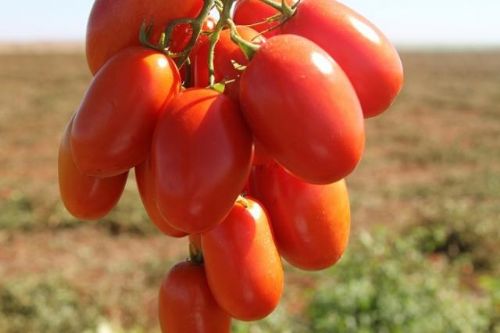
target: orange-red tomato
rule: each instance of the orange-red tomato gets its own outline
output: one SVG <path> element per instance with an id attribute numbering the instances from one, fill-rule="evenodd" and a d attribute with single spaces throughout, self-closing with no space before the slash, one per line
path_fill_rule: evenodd
<path id="1" fill-rule="evenodd" d="M 302 37 L 294 35 L 278 35 L 271 38 L 260 47 L 242 75 L 240 81 L 240 105 L 256 139 L 274 159 L 296 176 L 310 183 L 325 184 L 337 181 L 351 173 L 360 160 L 364 146 L 364 121 L 360 105 L 355 92 L 346 75 L 333 59 L 322 49 L 312 42 Z"/>
<path id="2" fill-rule="evenodd" d="M 226 29 L 221 32 L 219 40 L 215 47 L 214 54 L 214 59 L 215 81 L 219 82 L 223 80 L 227 81 L 236 80 L 240 77 L 240 72 L 236 70 L 232 62 L 233 61 L 241 65 L 247 65 L 248 61 L 238 45 L 231 40 L 230 34 L 230 30 Z M 207 87 L 209 84 L 208 61 L 209 40 L 206 39 L 199 44 L 199 46 L 193 54 L 193 62 L 194 86 L 199 87 Z M 237 30 L 241 37 L 258 45 L 262 43 L 266 40 L 261 36 L 253 28 L 238 25 Z M 238 91 L 237 84 L 233 82 L 226 84 L 225 93 L 237 98 Z"/>
<path id="3" fill-rule="evenodd" d="M 326 268 L 337 262 L 344 252 L 348 242 L 350 227 L 350 212 L 348 192 L 344 180 L 325 185 L 315 185 L 306 183 L 291 175 L 276 164 L 261 166 L 255 166 L 251 176 L 251 194 L 257 198 L 265 206 L 274 231 L 277 246 L 280 253 L 288 262 L 297 267 L 307 270 L 317 270 Z"/>
<path id="4" fill-rule="evenodd" d="M 213 229 L 202 234 L 202 245 L 208 282 L 215 298 L 222 308 L 235 318 L 242 320 L 255 320 L 263 318 L 272 312 L 279 302 L 283 288 L 283 271 L 281 262 L 266 215 L 260 205 L 248 198 L 246 207 L 240 203 L 236 203 L 230 213 L 224 221 Z"/>
<path id="5" fill-rule="evenodd" d="M 203 266 L 188 262 L 183 262 L 176 265 L 168 274 L 161 286 L 159 294 L 159 317 L 161 329 L 163 333 L 230 333 L 231 319 L 228 314 L 223 311 L 216 302 L 208 286 Z"/>
<path id="6" fill-rule="evenodd" d="M 180 93 L 169 105 L 159 121 L 154 134 L 151 157 L 154 175 L 157 182 L 157 205 L 162 214 L 174 228 L 190 233 L 199 233 L 207 230 L 221 222 L 231 209 L 249 174 L 252 156 L 252 136 L 244 121 L 236 104 L 224 95 L 209 89 L 199 89 L 193 88 Z"/>
<path id="7" fill-rule="evenodd" d="M 87 25 L 86 48 L 87 59 L 90 70 L 94 74 L 114 55 L 123 49 L 132 46 L 140 46 L 139 33 L 142 23 L 154 24 L 154 29 L 151 38 L 151 42 L 157 42 L 162 31 L 171 20 L 184 17 L 195 17 L 199 12 L 203 4 L 203 0 L 185 0 L 181 1 L 169 0 L 95 0 Z M 186 39 L 185 34 L 190 32 L 183 29 L 177 29 L 174 41 Z"/>
<path id="8" fill-rule="evenodd" d="M 74 216 L 80 219 L 87 220 L 95 220 L 104 217 L 116 204 L 119 200 L 126 184 L 128 172 L 109 178 L 99 178 L 83 175 L 74 163 L 70 143 L 70 136 L 73 119 L 67 126 L 60 144 L 58 159 L 58 174 L 60 195 L 67 210 Z"/>
<path id="9" fill-rule="evenodd" d="M 135 172 L 136 180 L 141 199 L 148 215 L 151 220 L 161 232 L 169 236 L 176 237 L 182 237 L 186 235 L 186 233 L 172 227 L 168 222 L 160 213 L 157 207 L 155 180 L 152 171 L 149 157 L 145 162 L 135 167 Z"/>
<path id="10" fill-rule="evenodd" d="M 403 82 L 403 69 L 398 53 L 390 42 L 377 27 L 365 18 L 350 8 L 335 0 L 302 0 L 297 9 L 296 15 L 282 26 L 282 32 L 300 35 L 314 42 L 330 54 L 345 72 L 353 85 L 359 98 L 365 118 L 372 117 L 381 113 L 389 107 L 401 89 Z"/>
<path id="11" fill-rule="evenodd" d="M 277 29 L 279 24 L 277 21 L 271 22 L 264 22 L 269 18 L 279 13 L 276 9 L 266 4 L 260 0 L 241 0 L 236 3 L 234 11 L 234 23 L 242 25 L 251 25 L 253 29 L 259 32 L 262 32 L 272 28 L 276 28 L 264 33 L 265 37 L 269 38 L 279 33 L 279 29 Z M 291 0 L 286 2 L 291 3 Z"/>
<path id="12" fill-rule="evenodd" d="M 180 89 L 180 76 L 172 60 L 163 55 L 152 50 L 139 47 L 135 47 L 124 50 L 111 59 L 99 72 L 94 78 L 75 117 L 71 137 L 71 144 L 76 165 L 84 174 L 104 177 L 120 174 L 143 162 L 149 154 L 152 136 L 157 120 L 165 105 Z"/>

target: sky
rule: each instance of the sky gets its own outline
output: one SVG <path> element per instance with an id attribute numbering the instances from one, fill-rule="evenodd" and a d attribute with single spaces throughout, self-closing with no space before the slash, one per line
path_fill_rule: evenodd
<path id="1" fill-rule="evenodd" d="M 422 46 L 443 47 L 466 46 L 476 47 L 487 46 L 500 46 L 500 0 L 345 0 L 341 1 L 356 10 L 380 27 L 393 43 L 399 46 Z M 0 42 L 62 42 L 66 41 L 79 42 L 84 40 L 85 36 L 86 22 L 94 0 L 18 0 L 16 1 L 2 1 L 0 16 Z"/>

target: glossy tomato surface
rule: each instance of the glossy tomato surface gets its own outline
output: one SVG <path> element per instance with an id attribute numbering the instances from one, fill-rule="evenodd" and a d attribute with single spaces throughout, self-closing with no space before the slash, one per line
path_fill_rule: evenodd
<path id="1" fill-rule="evenodd" d="M 304 0 L 298 5 L 296 15 L 282 26 L 282 32 L 300 35 L 307 38 L 316 43 L 331 55 L 345 72 L 353 85 L 359 98 L 365 117 L 372 117 L 381 113 L 389 107 L 401 89 L 403 82 L 403 69 L 398 53 L 391 43 L 377 27 L 365 18 L 350 8 L 335 0 Z"/>
<path id="2" fill-rule="evenodd" d="M 116 204 L 119 200 L 126 184 L 128 172 L 109 178 L 98 178 L 82 174 L 75 164 L 73 160 L 72 152 L 70 142 L 70 136 L 72 125 L 72 120 L 66 128 L 60 144 L 58 158 L 58 175 L 60 195 L 63 202 L 66 208 L 71 214 L 77 218 L 85 220 L 95 220 L 104 217 Z"/>
<path id="3" fill-rule="evenodd" d="M 315 185 L 306 183 L 288 173 L 276 164 L 254 167 L 251 177 L 251 194 L 257 198 L 265 206 L 274 231 L 277 246 L 281 255 L 291 264 L 299 268 L 307 270 L 318 270 L 326 268 L 337 262 L 345 251 L 348 242 L 350 227 L 350 214 L 349 199 L 346 185 L 344 180 L 325 185 Z"/>
<path id="4" fill-rule="evenodd" d="M 276 248 L 268 220 L 261 206 L 248 198 L 246 206 L 236 203 L 230 213 L 224 221 L 213 229 L 202 234 L 202 246 L 209 285 L 218 303 L 232 316 L 241 320 L 258 320 L 270 314 L 278 304 L 283 290 L 283 271 L 280 257 Z"/>
<path id="5" fill-rule="evenodd" d="M 269 39 L 256 53 L 240 80 L 240 103 L 244 114 L 256 138 L 270 155 L 294 175 L 310 183 L 326 184 L 339 180 L 351 173 L 360 160 L 363 151 L 365 138 L 363 117 L 360 105 L 355 92 L 346 75 L 333 59 L 323 50 L 311 41 L 297 35 L 279 35 Z"/>
<path id="6" fill-rule="evenodd" d="M 181 1 L 171 0 L 95 0 L 87 25 L 86 46 L 87 59 L 90 70 L 94 74 L 114 55 L 124 48 L 140 45 L 139 38 L 140 27 L 144 22 L 155 26 L 150 40 L 156 43 L 167 23 L 176 18 L 189 17 L 195 17 L 199 12 L 203 4 L 203 0 L 185 0 Z M 179 40 L 185 40 L 190 31 L 185 29 L 177 29 L 175 43 L 182 44 Z"/>
<path id="7" fill-rule="evenodd" d="M 249 174 L 252 155 L 252 137 L 236 104 L 226 96 L 209 89 L 189 89 L 176 96 L 159 121 L 154 135 L 152 149 L 152 161 L 154 176 L 157 182 L 158 209 L 174 228 L 190 233 L 199 233 L 214 227 L 229 213 Z"/>
<path id="8" fill-rule="evenodd" d="M 71 144 L 76 165 L 84 174 L 104 177 L 120 174 L 145 161 L 150 149 L 152 134 L 159 116 L 165 105 L 180 89 L 180 76 L 172 60 L 164 55 L 148 49 L 137 47 L 124 50 L 111 59 L 94 78 L 80 106 L 75 118 L 71 135 Z"/>
<path id="9" fill-rule="evenodd" d="M 176 265 L 169 273 L 163 282 L 160 289 L 159 296 L 159 317 L 162 333 L 230 333 L 231 319 L 228 314 L 223 311 L 216 302 L 208 286 L 205 273 L 203 266 L 188 262 L 184 262 Z"/>
<path id="10" fill-rule="evenodd" d="M 221 32 L 218 43 L 215 45 L 214 56 L 215 81 L 219 82 L 223 80 L 228 81 L 237 79 L 240 75 L 240 72 L 234 68 L 233 61 L 241 65 L 247 65 L 248 61 L 238 45 L 231 40 L 230 34 L 230 30 L 226 29 Z M 193 61 L 194 85 L 197 87 L 207 87 L 209 84 L 208 61 L 209 40 L 205 39 L 197 48 L 193 55 Z M 257 31 L 249 27 L 242 26 L 238 26 L 237 30 L 241 37 L 256 44 L 262 44 L 266 40 L 259 35 Z M 226 85 L 226 89 L 232 89 L 233 82 Z M 235 91 L 232 95 L 236 95 Z"/>
<path id="11" fill-rule="evenodd" d="M 156 191 L 156 181 L 153 176 L 150 160 L 149 157 L 145 162 L 135 167 L 135 172 L 136 180 L 141 199 L 142 202 L 149 217 L 159 230 L 168 236 L 177 237 L 182 237 L 186 235 L 186 233 L 172 227 L 164 217 L 160 213 L 157 206 Z"/>
<path id="12" fill-rule="evenodd" d="M 281 32 L 278 28 L 279 21 L 267 22 L 265 21 L 279 13 L 279 11 L 259 0 L 241 0 L 236 3 L 234 11 L 234 23 L 242 25 L 251 25 L 253 29 L 257 30 L 259 32 L 264 32 L 264 37 L 269 38 Z M 288 3 L 292 3 L 292 1 L 287 1 Z M 282 1 L 277 1 L 278 3 Z"/>

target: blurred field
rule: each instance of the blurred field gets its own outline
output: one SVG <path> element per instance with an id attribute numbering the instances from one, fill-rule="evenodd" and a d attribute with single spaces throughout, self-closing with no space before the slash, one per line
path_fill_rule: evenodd
<path id="1" fill-rule="evenodd" d="M 363 161 L 349 181 L 353 212 L 353 227 L 351 247 L 339 266 L 320 273 L 302 273 L 287 266 L 287 285 L 283 306 L 264 323 L 248 325 L 237 323 L 236 332 L 500 332 L 500 228 L 500 52 L 465 53 L 404 53 L 406 84 L 401 95 L 390 111 L 379 118 L 367 121 L 368 142 Z M 132 176 L 120 204 L 109 217 L 98 223 L 78 222 L 67 214 L 58 199 L 56 165 L 58 141 L 65 124 L 78 106 L 90 79 L 83 55 L 79 53 L 0 53 L 0 332 L 93 332 L 113 327 L 113 332 L 156 332 L 156 290 L 163 275 L 175 262 L 187 256 L 186 240 L 168 239 L 159 235 L 148 221 L 140 203 Z"/>

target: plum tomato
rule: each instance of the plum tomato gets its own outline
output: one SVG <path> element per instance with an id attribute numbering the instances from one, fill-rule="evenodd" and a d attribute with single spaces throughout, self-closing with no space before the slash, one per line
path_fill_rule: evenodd
<path id="1" fill-rule="evenodd" d="M 150 39 L 155 44 L 168 23 L 174 19 L 186 17 L 195 17 L 202 8 L 203 0 L 185 0 L 181 1 L 173 0 L 95 0 L 87 25 L 86 44 L 86 51 L 87 59 L 90 70 L 94 74 L 114 55 L 124 48 L 140 45 L 139 36 L 140 28 L 143 23 L 155 25 Z M 183 29 L 177 29 L 173 41 L 177 46 L 191 31 Z"/>
<path id="2" fill-rule="evenodd" d="M 154 133 L 151 156 L 154 176 L 157 182 L 157 204 L 161 213 L 174 228 L 190 233 L 199 233 L 207 230 L 220 223 L 229 212 L 244 186 L 249 174 L 253 150 L 252 136 L 236 104 L 229 97 L 209 89 L 192 88 L 182 92 L 170 103 L 160 119 Z"/>
<path id="3" fill-rule="evenodd" d="M 351 173 L 361 159 L 365 141 L 364 121 L 359 101 L 353 88 L 347 77 L 335 61 L 321 48 L 305 38 L 294 35 L 276 35 L 263 44 L 253 57 L 240 79 L 240 104 L 245 117 L 255 137 L 272 157 L 294 175 L 310 183 L 325 184 L 337 181 Z"/>
<path id="4" fill-rule="evenodd" d="M 164 107 L 180 89 L 180 76 L 173 61 L 164 55 L 155 51 L 140 47 L 133 47 L 122 51 L 112 58 L 99 72 L 94 78 L 81 104 L 74 120 L 71 136 L 71 144 L 76 165 L 84 174 L 103 177 L 120 174 L 143 162 L 149 154 L 152 136 L 157 120 Z"/>
<path id="5" fill-rule="evenodd" d="M 84 220 L 96 220 L 103 217 L 115 206 L 122 194 L 127 180 L 128 172 L 108 178 L 98 178 L 82 174 L 73 161 L 73 156 L 70 143 L 70 136 L 73 121 L 72 119 L 66 128 L 60 144 L 58 158 L 58 175 L 60 195 L 67 210 L 75 217 Z"/>
<path id="6" fill-rule="evenodd" d="M 306 183 L 288 173 L 276 164 L 269 164 L 254 167 L 250 179 L 250 193 L 259 200 L 265 206 L 274 231 L 277 246 L 280 253 L 289 263 L 299 268 L 307 270 L 318 270 L 326 268 L 337 262 L 344 252 L 348 242 L 350 227 L 350 214 L 349 199 L 346 185 L 344 180 L 325 185 L 315 185 Z"/>
<path id="7" fill-rule="evenodd" d="M 266 214 L 260 205 L 251 199 L 245 199 L 245 203 L 237 202 L 229 214 L 223 222 L 211 230 L 201 235 L 202 246 L 208 282 L 216 300 L 221 307 L 233 317 L 242 320 L 255 320 L 263 318 L 272 312 L 278 304 L 282 294 L 284 281 L 284 275 L 280 257 L 277 250 Z"/>
<path id="8" fill-rule="evenodd" d="M 149 217 L 151 220 L 161 232 L 169 236 L 176 237 L 183 237 L 187 233 L 174 229 L 160 213 L 157 207 L 156 192 L 156 182 L 153 176 L 149 157 L 145 162 L 135 167 L 135 173 L 137 186 L 140 194 L 141 200 Z"/>
<path id="9" fill-rule="evenodd" d="M 355 89 L 361 104 L 365 118 L 376 116 L 388 108 L 398 94 L 403 84 L 403 68 L 398 54 L 395 48 L 379 29 L 365 18 L 350 8 L 335 0 L 302 0 L 297 8 L 296 14 L 281 27 L 282 33 L 300 35 L 316 43 L 333 57 L 348 76 Z"/>
<path id="10" fill-rule="evenodd" d="M 173 267 L 162 283 L 159 294 L 159 316 L 160 326 L 163 333 L 230 333 L 231 319 L 228 314 L 223 311 L 216 302 L 208 286 L 204 269 L 202 265 L 198 265 L 190 262 L 182 262 Z"/>

